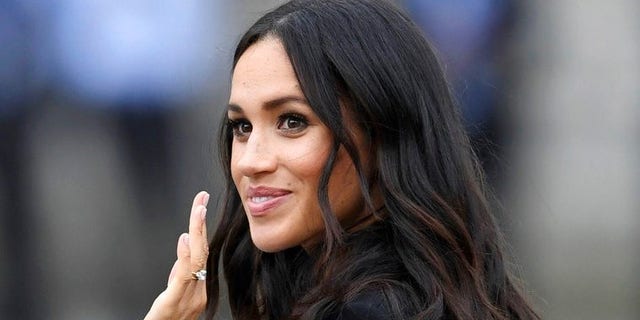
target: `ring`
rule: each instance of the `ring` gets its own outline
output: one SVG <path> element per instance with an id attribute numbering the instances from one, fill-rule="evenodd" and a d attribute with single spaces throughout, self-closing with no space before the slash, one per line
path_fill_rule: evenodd
<path id="1" fill-rule="evenodd" d="M 201 270 L 194 272 L 191 273 L 194 280 L 198 280 L 202 281 L 206 280 L 207 271 L 205 269 L 201 269 Z"/>

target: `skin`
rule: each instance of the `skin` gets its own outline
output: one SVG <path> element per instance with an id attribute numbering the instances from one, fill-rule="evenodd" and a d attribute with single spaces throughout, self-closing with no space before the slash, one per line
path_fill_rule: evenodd
<path id="1" fill-rule="evenodd" d="M 189 232 L 182 234 L 179 238 L 177 246 L 177 259 L 171 271 L 168 282 L 167 289 L 158 296 L 144 320 L 170 320 L 197 319 L 204 309 L 206 302 L 206 292 L 205 281 L 195 281 L 191 272 L 205 269 L 208 253 L 207 233 L 205 220 L 207 211 L 206 207 L 209 199 L 209 193 L 201 191 L 194 198 L 189 221 Z"/>
<path id="2" fill-rule="evenodd" d="M 281 42 L 275 38 L 265 38 L 252 45 L 240 58 L 234 70 L 228 115 L 234 131 L 231 160 L 231 173 L 246 212 L 253 242 L 260 250 L 274 252 L 300 245 L 307 249 L 316 244 L 322 236 L 324 225 L 317 197 L 319 177 L 329 155 L 333 139 L 331 132 L 319 119 L 308 104 L 297 80 L 294 70 Z M 208 249 L 205 219 L 209 195 L 204 191 L 196 194 L 191 211 L 188 234 L 182 234 L 178 240 L 176 261 L 170 275 L 167 289 L 156 298 L 145 320 L 196 319 L 204 310 L 206 302 L 205 282 L 193 280 L 192 272 L 206 268 Z M 354 231 L 372 222 L 376 219 L 366 210 L 353 163 L 345 150 L 340 147 L 328 185 L 330 206 L 345 230 Z M 363 163 L 367 163 L 368 155 L 363 137 L 355 127 L 349 128 L 354 135 Z M 265 197 L 263 202 L 255 197 Z"/>
<path id="3" fill-rule="evenodd" d="M 323 233 L 324 225 L 317 196 L 319 179 L 330 152 L 333 140 L 331 131 L 320 121 L 306 101 L 290 61 L 280 40 L 270 37 L 255 43 L 241 56 L 234 70 L 228 115 L 234 130 L 231 159 L 231 174 L 241 198 L 249 223 L 252 240 L 259 249 L 268 252 L 275 252 L 299 245 L 307 248 L 316 243 Z M 336 217 L 344 225 L 350 225 L 367 215 L 356 172 L 353 163 L 345 150 L 340 148 L 329 182 L 329 201 Z M 268 189 L 262 192 L 251 192 L 252 189 Z"/>

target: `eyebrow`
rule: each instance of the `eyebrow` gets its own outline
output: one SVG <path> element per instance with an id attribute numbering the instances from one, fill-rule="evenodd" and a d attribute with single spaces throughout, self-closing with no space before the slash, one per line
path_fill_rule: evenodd
<path id="1" fill-rule="evenodd" d="M 296 102 L 301 103 L 308 104 L 307 100 L 302 97 L 294 95 L 287 95 L 270 100 L 262 104 L 262 109 L 269 110 L 276 108 L 284 104 L 291 102 Z M 228 110 L 233 112 L 243 113 L 243 109 L 237 104 L 230 103 L 228 106 Z"/>

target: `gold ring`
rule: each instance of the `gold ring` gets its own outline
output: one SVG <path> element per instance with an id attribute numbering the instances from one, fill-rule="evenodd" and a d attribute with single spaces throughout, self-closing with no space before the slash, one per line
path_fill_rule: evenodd
<path id="1" fill-rule="evenodd" d="M 206 280 L 207 271 L 205 269 L 201 269 L 201 270 L 194 272 L 191 273 L 194 280 L 197 280 L 202 281 Z"/>

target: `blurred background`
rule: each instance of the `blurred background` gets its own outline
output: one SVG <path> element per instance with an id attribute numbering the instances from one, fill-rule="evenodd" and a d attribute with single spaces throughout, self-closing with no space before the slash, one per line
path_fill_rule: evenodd
<path id="1" fill-rule="evenodd" d="M 214 208 L 220 183 L 215 143 L 217 124 L 227 100 L 232 51 L 242 32 L 261 14 L 283 1 L 219 0 L 64 0 L 52 1 L 6 0 L 0 1 L 0 319 L 142 319 L 157 294 L 162 291 L 174 260 L 176 239 L 186 228 L 192 196 L 201 189 L 210 191 Z M 414 18 L 437 49 L 462 108 L 466 124 L 500 202 L 499 221 L 506 234 L 516 266 L 545 319 L 637 319 L 640 315 L 640 215 L 640 19 L 640 3 L 635 0 L 590 1 L 426 0 L 397 0 Z"/>

